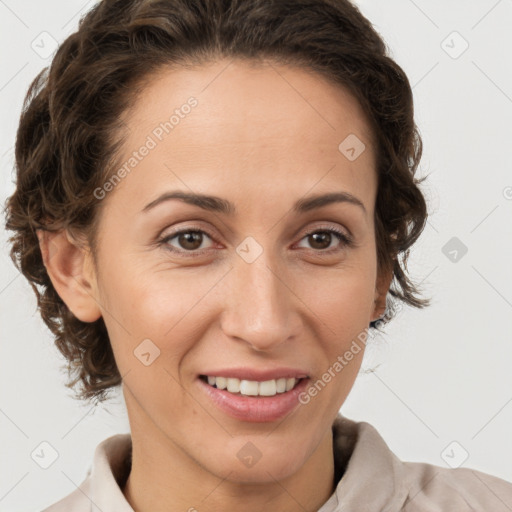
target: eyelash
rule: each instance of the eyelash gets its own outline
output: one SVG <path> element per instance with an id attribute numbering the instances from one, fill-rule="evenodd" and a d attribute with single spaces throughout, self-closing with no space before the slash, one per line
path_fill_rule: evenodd
<path id="1" fill-rule="evenodd" d="M 165 249 L 178 254 L 184 255 L 187 257 L 200 257 L 211 249 L 200 249 L 192 251 L 181 250 L 169 245 L 169 241 L 184 233 L 197 232 L 205 234 L 213 241 L 213 237 L 209 233 L 198 227 L 191 226 L 187 228 L 164 236 L 157 241 L 158 246 L 165 246 Z M 310 249 L 319 256 L 330 255 L 343 249 L 344 248 L 350 248 L 355 245 L 353 238 L 337 228 L 321 228 L 321 227 L 305 233 L 301 240 L 315 233 L 331 233 L 342 243 L 340 248 L 333 248 L 325 250 L 321 250 Z"/>

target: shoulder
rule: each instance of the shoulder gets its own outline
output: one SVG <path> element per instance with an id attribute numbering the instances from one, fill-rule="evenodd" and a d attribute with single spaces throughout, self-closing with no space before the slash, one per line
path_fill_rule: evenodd
<path id="1" fill-rule="evenodd" d="M 55 503 L 40 512 L 83 512 L 115 510 L 117 512 L 133 512 L 126 500 L 121 489 L 130 470 L 131 462 L 131 434 L 116 434 L 100 442 L 95 449 L 92 462 L 81 484 L 70 493 Z"/>
<path id="2" fill-rule="evenodd" d="M 432 464 L 413 462 L 402 462 L 404 480 L 408 493 L 402 510 L 407 511 L 438 511 L 449 510 L 483 512 L 512 512 L 512 483 L 492 475 L 470 468 L 446 468 Z"/>
<path id="3" fill-rule="evenodd" d="M 84 481 L 72 492 L 55 503 L 44 509 L 40 512 L 91 512 L 91 477 L 89 472 Z"/>
<path id="4" fill-rule="evenodd" d="M 392 452 L 377 430 L 370 424 L 364 421 L 356 422 L 338 414 L 333 426 L 333 440 L 335 463 L 344 471 L 335 491 L 338 506 L 337 510 L 393 511 L 414 512 L 443 512 L 447 510 L 457 512 L 512 512 L 512 483 L 471 468 L 450 468 L 426 463 L 402 461 Z"/>

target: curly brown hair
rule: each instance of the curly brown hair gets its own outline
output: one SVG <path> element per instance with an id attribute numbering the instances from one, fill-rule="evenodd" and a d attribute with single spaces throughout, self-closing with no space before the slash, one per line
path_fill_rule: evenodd
<path id="1" fill-rule="evenodd" d="M 406 274 L 409 249 L 423 231 L 427 217 L 426 201 L 418 186 L 422 182 L 415 175 L 422 151 L 422 141 L 414 121 L 412 91 L 406 74 L 392 59 L 384 42 L 368 20 L 347 0 L 103 0 L 81 18 L 78 29 L 60 45 L 50 66 L 42 70 L 32 82 L 25 97 L 15 144 L 16 190 L 6 203 L 6 228 L 13 231 L 11 257 L 35 291 L 42 318 L 54 335 L 56 346 L 66 359 L 70 389 L 80 382 L 82 389 L 75 395 L 77 399 L 104 401 L 108 390 L 122 382 L 115 360 L 104 321 L 84 322 L 75 317 L 54 289 L 43 262 L 37 230 L 57 231 L 67 229 L 84 234 L 94 255 L 97 245 L 96 235 L 101 203 L 92 192 L 112 174 L 112 163 L 123 142 L 123 124 L 120 117 L 133 103 L 146 81 L 163 66 L 198 65 L 221 58 L 238 58 L 251 62 L 267 59 L 312 70 L 351 92 L 362 106 L 376 140 L 378 187 L 375 209 L 375 232 L 379 270 L 393 268 L 393 279 L 389 291 L 387 306 L 405 303 L 420 308 L 429 305 L 429 299 L 419 297 L 417 288 Z M 384 323 L 394 316 L 387 313 Z"/>

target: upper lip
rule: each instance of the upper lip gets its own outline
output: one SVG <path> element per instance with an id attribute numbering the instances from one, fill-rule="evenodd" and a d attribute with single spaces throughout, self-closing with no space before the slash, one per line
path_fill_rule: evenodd
<path id="1" fill-rule="evenodd" d="M 283 367 L 268 369 L 258 369 L 246 367 L 240 367 L 238 368 L 228 368 L 204 371 L 201 375 L 221 377 L 236 378 L 242 380 L 263 381 L 284 378 L 307 378 L 308 374 L 304 370 L 288 367 Z"/>

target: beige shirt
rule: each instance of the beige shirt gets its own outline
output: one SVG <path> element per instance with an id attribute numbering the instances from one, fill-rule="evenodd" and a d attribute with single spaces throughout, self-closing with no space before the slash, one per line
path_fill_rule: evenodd
<path id="1" fill-rule="evenodd" d="M 468 468 L 450 468 L 424 463 L 400 461 L 390 450 L 375 428 L 366 422 L 356 422 L 338 414 L 333 426 L 334 459 L 337 470 L 344 472 L 334 492 L 317 512 L 471 512 L 512 512 L 512 483 L 496 477 Z M 92 464 L 79 488 L 41 512 L 134 512 L 121 491 L 129 474 L 131 462 L 131 437 L 129 433 L 114 435 L 104 440 L 96 447 Z"/>

